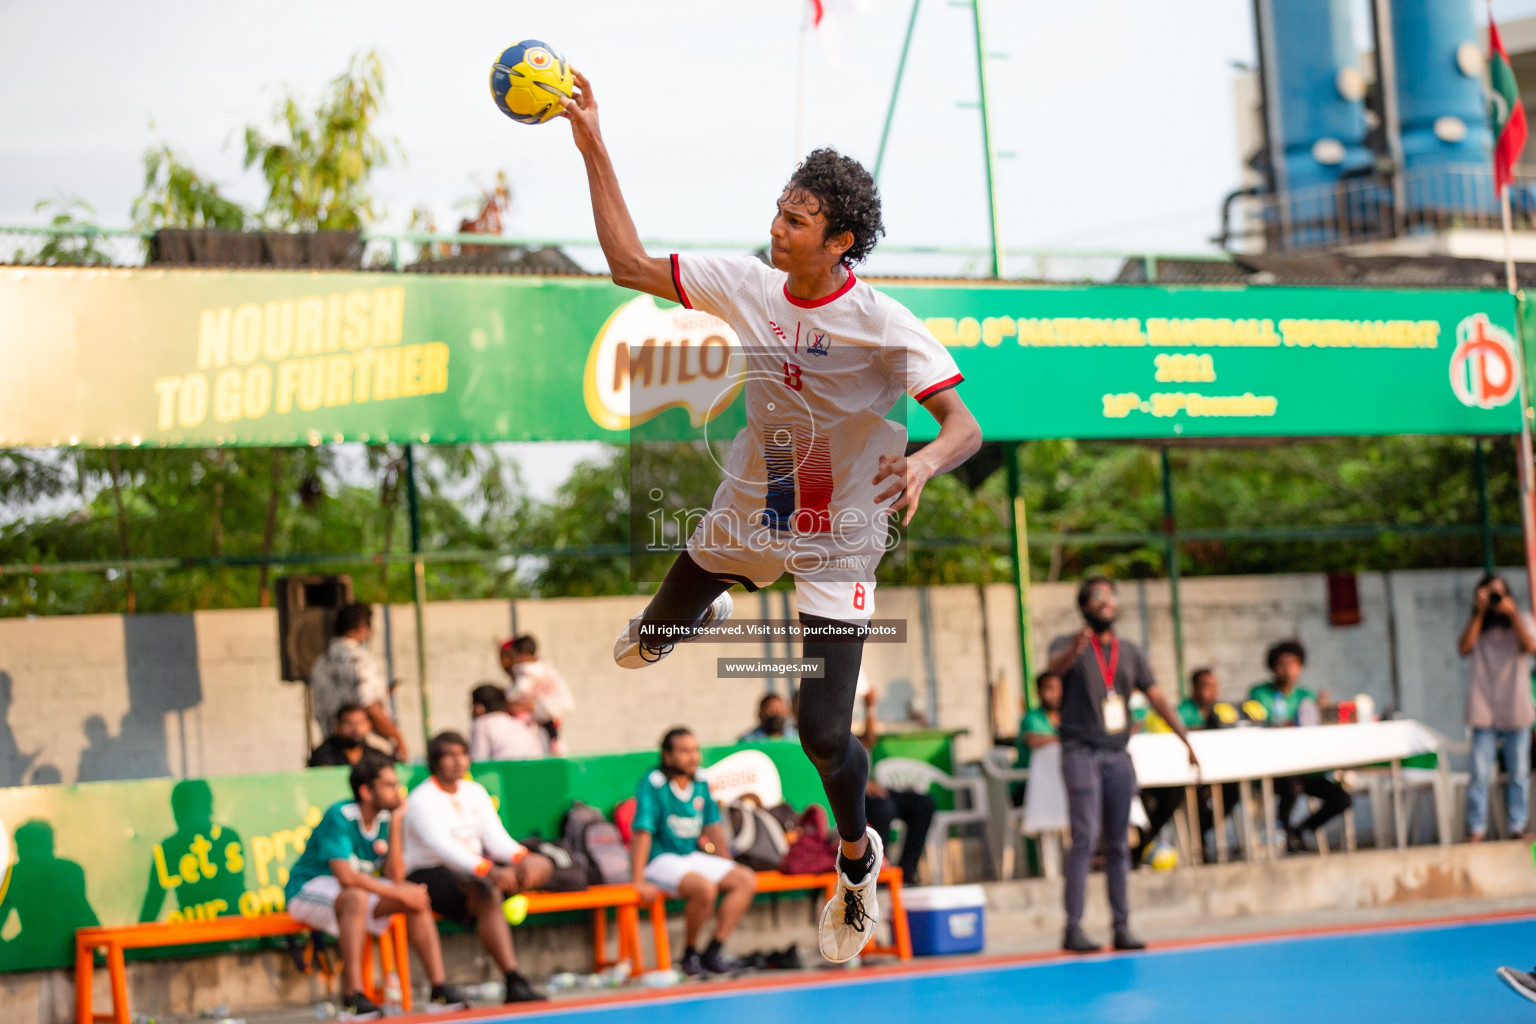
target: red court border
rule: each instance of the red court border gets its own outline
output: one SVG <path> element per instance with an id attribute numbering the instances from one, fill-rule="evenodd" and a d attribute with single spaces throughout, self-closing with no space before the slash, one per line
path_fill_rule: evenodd
<path id="1" fill-rule="evenodd" d="M 891 963 L 844 971 L 833 968 L 781 977 L 755 976 L 736 980 L 636 990 L 547 1001 L 479 1008 L 448 1014 L 412 1014 L 393 1019 L 405 1024 L 484 1021 L 637 1004 L 648 1004 L 722 998 L 755 991 L 819 987 L 876 981 L 888 978 L 938 974 L 1125 956 L 1138 956 L 1196 948 L 1281 941 L 1305 938 L 1487 923 L 1523 919 L 1536 920 L 1536 908 L 1373 922 L 1307 927 L 1186 938 L 1149 943 L 1146 952 L 1132 953 L 1069 954 L 1058 950 L 1025 953 L 936 958 L 927 962 Z"/>

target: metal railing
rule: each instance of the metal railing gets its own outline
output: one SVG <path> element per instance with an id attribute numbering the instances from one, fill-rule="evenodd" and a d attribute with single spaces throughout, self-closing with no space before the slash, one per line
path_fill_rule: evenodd
<path id="1" fill-rule="evenodd" d="M 501 248 L 530 251 L 556 248 L 586 273 L 606 274 L 606 264 L 595 240 L 588 238 L 538 238 L 449 233 L 362 231 L 361 268 L 376 271 L 407 272 L 433 260 L 478 250 Z M 1106 283 L 1116 280 L 1128 262 L 1140 264 L 1142 280 L 1156 282 L 1158 262 L 1179 259 L 1222 259 L 1221 253 L 1167 253 L 1111 249 L 1075 250 L 1040 248 L 1019 248 L 1007 250 L 1008 279 L 1064 283 Z M 144 267 L 153 230 L 77 225 L 0 225 L 0 264 L 30 264 L 50 239 L 91 239 L 113 267 Z M 881 244 L 860 274 L 873 277 L 960 279 L 989 279 L 993 251 L 981 246 L 901 244 Z M 763 249 L 767 241 L 651 239 L 642 240 L 651 252 L 665 253 L 677 251 L 749 254 Z M 449 268 L 471 273 L 497 270 L 494 264 Z"/>
<path id="2" fill-rule="evenodd" d="M 1407 171 L 1397 176 L 1376 174 L 1342 179 L 1338 182 L 1289 190 L 1283 193 L 1242 197 L 1241 227 L 1219 241 L 1232 251 L 1281 253 L 1329 249 L 1465 228 L 1495 230 L 1503 228 L 1491 169 L 1483 165 L 1446 165 Z M 1517 175 L 1510 192 L 1514 229 L 1536 230 L 1536 175 Z"/>

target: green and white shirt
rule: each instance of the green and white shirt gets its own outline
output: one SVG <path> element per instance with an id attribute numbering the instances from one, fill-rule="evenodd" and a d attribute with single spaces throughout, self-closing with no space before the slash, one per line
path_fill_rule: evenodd
<path id="1" fill-rule="evenodd" d="M 379 811 L 370 830 L 363 829 L 361 809 L 355 801 L 341 801 L 329 807 L 311 835 L 299 859 L 291 869 L 285 889 L 285 899 L 292 900 L 309 880 L 331 874 L 331 860 L 346 860 L 360 874 L 377 875 L 381 873 L 389 845 L 390 812 L 386 810 Z"/>
<path id="2" fill-rule="evenodd" d="M 633 828 L 635 832 L 647 831 L 653 836 L 650 854 L 652 860 L 664 853 L 685 855 L 696 852 L 703 828 L 720 820 L 719 808 L 709 792 L 707 782 L 701 777 L 696 777 L 682 789 L 658 768 L 650 772 L 641 782 L 637 790 L 637 802 Z"/>
<path id="3" fill-rule="evenodd" d="M 1302 704 L 1310 701 L 1315 706 L 1317 702 L 1316 694 L 1312 690 L 1299 686 L 1293 686 L 1289 693 L 1282 690 L 1272 680 L 1253 686 L 1249 693 L 1249 700 L 1257 703 L 1264 710 L 1266 723 L 1271 726 L 1296 725 Z"/>

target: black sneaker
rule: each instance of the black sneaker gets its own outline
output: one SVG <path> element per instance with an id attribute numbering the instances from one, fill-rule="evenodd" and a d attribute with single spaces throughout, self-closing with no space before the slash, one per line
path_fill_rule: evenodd
<path id="1" fill-rule="evenodd" d="M 336 1019 L 341 1022 L 362 1022 L 378 1020 L 383 1016 L 382 1010 L 361 992 L 353 992 L 344 996 Z"/>
<path id="2" fill-rule="evenodd" d="M 1080 928 L 1069 928 L 1064 935 L 1062 945 L 1064 951 L 1075 953 L 1101 953 L 1102 947 L 1090 940 Z"/>
<path id="3" fill-rule="evenodd" d="M 1146 944 L 1127 929 L 1122 928 L 1115 931 L 1113 941 L 1113 948 L 1118 951 L 1140 951 L 1146 949 Z"/>
<path id="4" fill-rule="evenodd" d="M 450 1012 L 469 1008 L 469 1001 L 457 986 L 444 984 L 432 987 L 428 1002 L 422 1011 L 427 1013 L 437 1013 Z"/>
<path id="5" fill-rule="evenodd" d="M 740 964 L 733 958 L 723 952 L 724 951 L 708 951 L 699 958 L 700 964 L 704 971 L 714 974 L 731 974 L 740 969 Z"/>
<path id="6" fill-rule="evenodd" d="M 1536 1002 L 1536 967 L 1529 973 L 1520 971 L 1506 966 L 1502 966 L 1497 969 L 1497 976 L 1509 986 L 1517 994 L 1529 1001 Z"/>
<path id="7" fill-rule="evenodd" d="M 767 965 L 768 969 L 790 970 L 797 970 L 803 967 L 796 944 L 792 944 L 781 951 L 775 951 L 767 955 Z"/>
<path id="8" fill-rule="evenodd" d="M 505 989 L 505 1003 L 512 1003 L 547 1000 L 547 996 L 533 988 L 526 978 L 520 972 L 514 971 L 506 976 Z"/>
<path id="9" fill-rule="evenodd" d="M 701 955 L 696 951 L 688 951 L 684 956 L 679 965 L 679 969 L 686 975 L 692 977 L 703 977 L 708 971 L 702 961 Z"/>

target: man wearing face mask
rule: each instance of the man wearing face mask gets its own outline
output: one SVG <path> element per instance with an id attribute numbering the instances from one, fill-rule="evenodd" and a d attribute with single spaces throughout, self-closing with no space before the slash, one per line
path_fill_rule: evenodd
<path id="1" fill-rule="evenodd" d="M 1481 580 L 1474 594 L 1473 612 L 1458 641 L 1458 651 L 1471 660 L 1465 716 L 1472 733 L 1471 779 L 1467 791 L 1467 825 L 1469 842 L 1479 842 L 1485 837 L 1487 824 L 1487 794 L 1497 751 L 1501 750 L 1508 777 L 1507 801 L 1509 834 L 1525 839 L 1528 827 L 1530 736 L 1536 710 L 1532 708 L 1530 656 L 1536 649 L 1536 624 L 1517 607 L 1504 580 L 1491 573 Z"/>
<path id="2" fill-rule="evenodd" d="M 1127 884 L 1130 857 L 1128 833 L 1131 800 L 1137 791 L 1135 772 L 1127 747 L 1130 734 L 1129 699 L 1134 688 L 1140 690 L 1187 747 L 1190 764 L 1199 765 L 1177 712 L 1155 682 L 1143 652 L 1135 644 L 1116 637 L 1113 627 L 1119 610 L 1115 584 L 1104 576 L 1091 576 L 1082 582 L 1076 600 L 1086 625 L 1081 631 L 1052 640 L 1047 671 L 1061 680 L 1062 698 L 1058 730 L 1062 747 L 1062 771 L 1067 790 L 1072 844 L 1066 860 L 1064 951 L 1099 952 L 1100 945 L 1088 939 L 1081 927 L 1089 867 L 1102 835 L 1109 900 L 1113 914 L 1113 945 L 1116 950 L 1138 950 L 1146 947 L 1130 930 Z"/>
<path id="3" fill-rule="evenodd" d="M 794 739 L 798 737 L 797 729 L 789 719 L 789 709 L 784 699 L 776 694 L 769 693 L 760 700 L 758 714 L 759 725 L 741 736 L 738 742 L 755 742 L 772 739 Z"/>
<path id="4" fill-rule="evenodd" d="M 353 765 L 358 763 L 366 750 L 370 749 L 369 739 L 373 735 L 371 722 L 365 709 L 357 703 L 349 703 L 342 706 L 336 714 L 336 724 L 334 732 L 313 751 L 307 767 L 319 767 Z"/>

